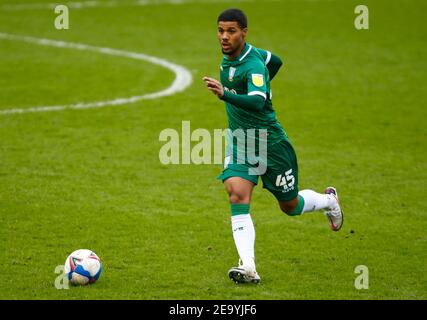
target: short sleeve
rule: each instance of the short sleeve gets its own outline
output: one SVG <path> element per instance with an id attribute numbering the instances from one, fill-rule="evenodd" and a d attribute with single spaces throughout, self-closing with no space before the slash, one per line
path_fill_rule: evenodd
<path id="1" fill-rule="evenodd" d="M 263 60 L 265 65 L 266 65 L 270 62 L 272 54 L 270 53 L 272 52 L 263 49 L 257 48 L 257 49 L 261 56 Z"/>
<path id="2" fill-rule="evenodd" d="M 266 68 L 260 60 L 254 62 L 250 69 L 248 70 L 247 75 L 247 89 L 248 95 L 258 95 L 266 99 L 267 95 L 266 96 L 267 88 L 265 75 Z"/>

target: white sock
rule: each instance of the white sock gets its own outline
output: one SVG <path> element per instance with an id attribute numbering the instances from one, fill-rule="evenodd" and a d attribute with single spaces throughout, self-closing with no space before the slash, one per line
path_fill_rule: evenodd
<path id="1" fill-rule="evenodd" d="M 254 255 L 255 231 L 253 223 L 250 214 L 239 214 L 231 217 L 232 229 L 234 241 L 240 258 L 242 261 L 243 265 L 248 266 L 255 268 L 254 261 L 255 256 Z"/>
<path id="2" fill-rule="evenodd" d="M 304 198 L 304 204 L 303 213 L 305 212 L 309 212 L 318 210 L 333 207 L 336 203 L 336 199 L 334 196 L 327 194 L 321 194 L 316 192 L 312 190 L 307 189 L 305 190 L 301 190 L 298 194 Z"/>

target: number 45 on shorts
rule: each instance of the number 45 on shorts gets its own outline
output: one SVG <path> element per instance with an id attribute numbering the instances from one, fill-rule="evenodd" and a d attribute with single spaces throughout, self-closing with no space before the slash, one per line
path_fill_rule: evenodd
<path id="1" fill-rule="evenodd" d="M 276 186 L 279 187 L 283 187 L 286 191 L 294 189 L 295 178 L 293 174 L 292 173 L 292 169 L 291 169 L 287 171 L 286 171 L 284 175 L 281 174 L 277 176 L 276 181 Z"/>

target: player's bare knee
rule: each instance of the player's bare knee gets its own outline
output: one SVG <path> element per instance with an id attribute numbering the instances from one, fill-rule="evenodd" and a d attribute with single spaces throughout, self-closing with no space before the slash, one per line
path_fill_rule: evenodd
<path id="1" fill-rule="evenodd" d="M 249 196 L 241 192 L 232 192 L 230 193 L 229 194 L 229 200 L 231 204 L 249 203 Z"/>
<path id="2" fill-rule="evenodd" d="M 231 204 L 237 204 L 244 203 L 248 203 L 250 195 L 242 188 L 240 188 L 232 185 L 227 187 L 227 192 L 229 196 L 229 200 Z"/>

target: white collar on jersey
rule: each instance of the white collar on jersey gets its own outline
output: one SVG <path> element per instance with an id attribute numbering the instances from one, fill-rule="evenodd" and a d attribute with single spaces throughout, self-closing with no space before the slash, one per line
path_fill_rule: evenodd
<path id="1" fill-rule="evenodd" d="M 252 49 L 252 45 L 249 45 L 249 49 L 247 51 L 239 60 L 240 61 L 242 61 L 247 55 L 251 50 Z"/>

